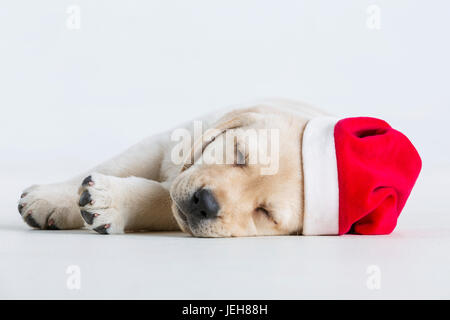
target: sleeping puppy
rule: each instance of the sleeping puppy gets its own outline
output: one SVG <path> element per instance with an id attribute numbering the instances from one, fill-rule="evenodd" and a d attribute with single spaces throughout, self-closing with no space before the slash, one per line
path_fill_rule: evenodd
<path id="1" fill-rule="evenodd" d="M 311 119 L 326 113 L 301 103 L 283 100 L 268 100 L 261 102 L 233 107 L 210 115 L 161 134 L 147 138 L 116 157 L 76 177 L 63 182 L 47 185 L 34 185 L 25 190 L 21 196 L 18 208 L 23 219 L 30 227 L 50 230 L 87 228 L 102 234 L 158 230 L 162 231 L 181 230 L 197 237 L 222 237 L 301 234 L 303 225 L 302 137 L 306 123 Z"/>

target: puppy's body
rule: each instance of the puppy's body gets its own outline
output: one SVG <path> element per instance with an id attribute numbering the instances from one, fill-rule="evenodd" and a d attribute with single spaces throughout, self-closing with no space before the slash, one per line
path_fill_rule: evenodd
<path id="1" fill-rule="evenodd" d="M 35 185 L 25 190 L 19 202 L 19 211 L 26 222 L 33 227 L 45 229 L 73 229 L 85 227 L 101 233 L 120 233 L 125 231 L 154 230 L 183 230 L 197 236 L 234 236 L 299 233 L 302 227 L 302 191 L 301 138 L 305 124 L 313 117 L 324 114 L 323 112 L 301 103 L 284 100 L 267 100 L 251 104 L 236 106 L 215 112 L 200 119 L 204 130 L 217 127 L 223 130 L 234 130 L 238 127 L 261 129 L 274 128 L 280 131 L 280 168 L 276 174 L 264 177 L 259 174 L 260 165 L 252 165 L 243 169 L 225 165 L 206 165 L 174 163 L 172 151 L 178 142 L 171 139 L 173 130 L 147 138 L 115 157 L 81 175 L 64 182 L 48 185 Z M 199 187 L 211 190 L 220 209 L 214 218 L 200 221 L 183 213 L 183 203 L 194 196 Z M 178 128 L 184 128 L 194 135 L 192 121 Z M 262 216 L 257 212 L 264 211 Z"/>

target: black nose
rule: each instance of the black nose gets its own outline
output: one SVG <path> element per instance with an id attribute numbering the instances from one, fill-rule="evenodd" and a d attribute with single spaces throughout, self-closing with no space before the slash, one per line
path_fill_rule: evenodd
<path id="1" fill-rule="evenodd" d="M 213 194 L 210 190 L 206 189 L 198 189 L 194 194 L 191 200 L 191 208 L 190 213 L 194 216 L 200 219 L 208 219 L 216 217 L 220 208 Z"/>

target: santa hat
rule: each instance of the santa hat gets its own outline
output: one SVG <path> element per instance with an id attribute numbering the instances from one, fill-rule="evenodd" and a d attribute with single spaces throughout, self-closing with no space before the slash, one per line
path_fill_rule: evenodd
<path id="1" fill-rule="evenodd" d="M 339 235 L 348 233 L 365 234 L 389 234 L 394 230 L 397 220 L 418 177 L 422 165 L 420 156 L 407 137 L 382 120 L 371 118 L 349 118 L 341 120 L 329 117 L 318 117 L 309 121 L 304 131 L 302 151 L 304 174 L 304 208 L 303 235 Z"/>

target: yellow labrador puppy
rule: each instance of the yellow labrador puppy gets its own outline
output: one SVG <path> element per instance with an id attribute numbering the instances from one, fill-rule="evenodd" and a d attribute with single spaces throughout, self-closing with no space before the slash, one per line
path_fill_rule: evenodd
<path id="1" fill-rule="evenodd" d="M 101 234 L 109 234 L 147 230 L 182 230 L 198 237 L 222 237 L 301 234 L 303 223 L 303 192 L 301 148 L 303 131 L 307 122 L 314 117 L 326 114 L 321 111 L 301 103 L 283 100 L 269 100 L 256 103 L 238 106 L 218 112 L 170 131 L 145 139 L 114 158 L 81 175 L 66 181 L 49 185 L 34 185 L 23 191 L 17 208 L 25 221 L 32 228 L 51 229 L 73 229 L 85 227 Z"/>

